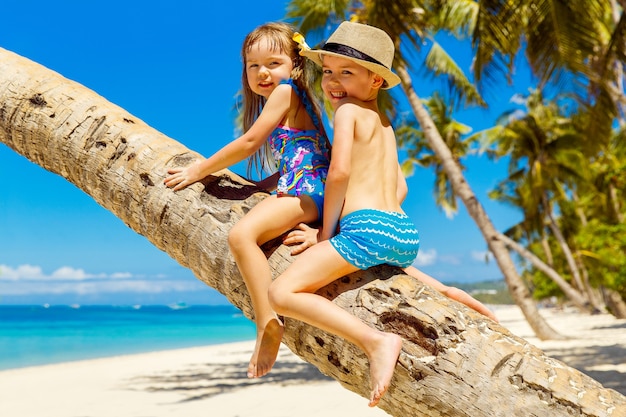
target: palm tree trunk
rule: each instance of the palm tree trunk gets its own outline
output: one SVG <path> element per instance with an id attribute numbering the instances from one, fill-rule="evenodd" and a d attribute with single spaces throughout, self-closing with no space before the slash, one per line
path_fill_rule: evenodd
<path id="1" fill-rule="evenodd" d="M 228 231 L 235 222 L 265 195 L 226 171 L 219 177 L 174 193 L 162 184 L 168 167 L 186 164 L 199 156 L 93 92 L 17 55 L 0 48 L 0 141 L 44 168 L 66 178 L 182 265 L 190 268 L 199 279 L 221 292 L 249 318 L 253 315 L 246 288 L 226 244 Z M 537 416 L 567 417 L 574 414 L 589 416 L 626 415 L 626 398 L 558 360 L 553 359 L 496 323 L 426 287 L 397 268 L 382 266 L 350 275 L 320 290 L 321 294 L 374 327 L 395 332 L 403 337 L 403 347 L 390 389 L 378 406 L 393 416 L 437 415 L 442 417 Z M 369 394 L 368 359 L 357 347 L 337 337 L 294 320 L 288 320 L 283 341 L 295 353 L 341 383 L 344 387 L 365 397 Z M 291 262 L 290 250 L 277 243 L 265 247 L 274 274 L 282 272 Z"/>
<path id="2" fill-rule="evenodd" d="M 626 318 L 626 303 L 619 293 L 616 291 L 602 286 L 601 290 L 604 296 L 608 309 L 615 317 L 620 318 Z"/>
<path id="3" fill-rule="evenodd" d="M 578 267 L 576 264 L 573 254 L 554 218 L 548 208 L 546 214 L 548 218 L 548 225 L 561 249 L 565 258 L 577 288 L 582 292 L 587 290 L 582 281 Z"/>
<path id="4" fill-rule="evenodd" d="M 581 273 L 583 282 L 585 286 L 588 290 L 588 295 L 591 303 L 594 308 L 592 312 L 595 313 L 602 312 L 606 311 L 606 305 L 602 299 L 602 295 L 600 290 L 596 288 L 592 287 L 589 277 L 589 272 L 583 261 L 583 257 L 579 251 L 577 250 L 575 259 L 578 267 Z"/>
<path id="5" fill-rule="evenodd" d="M 495 228 L 452 157 L 451 153 L 435 126 L 433 121 L 413 88 L 409 73 L 404 66 L 398 65 L 396 70 L 402 82 L 403 88 L 415 115 L 433 151 L 441 161 L 443 168 L 448 176 L 456 193 L 461 199 L 480 230 L 503 274 L 511 295 L 538 337 L 543 340 L 550 339 L 556 339 L 561 337 L 541 316 L 526 287 L 518 274 L 507 249 L 503 242 L 497 238 L 499 234 Z"/>
<path id="6" fill-rule="evenodd" d="M 615 215 L 616 220 L 620 223 L 624 223 L 625 219 L 624 215 L 621 210 L 620 200 L 617 195 L 617 190 L 615 186 L 610 182 L 608 186 L 609 193 L 608 197 L 609 197 L 611 207 Z"/>
<path id="7" fill-rule="evenodd" d="M 564 279 L 550 266 L 545 263 L 531 252 L 515 241 L 504 234 L 499 234 L 498 238 L 502 240 L 505 244 L 507 246 L 529 261 L 538 269 L 544 273 L 558 285 L 568 299 L 571 301 L 580 309 L 587 312 L 591 312 L 589 301 L 579 292 L 574 288 Z"/>
<path id="8" fill-rule="evenodd" d="M 581 203 L 576 190 L 572 190 L 572 200 L 574 201 L 575 205 L 575 210 L 580 220 L 583 227 L 588 225 L 588 220 Z"/>
<path id="9" fill-rule="evenodd" d="M 540 242 L 547 260 L 547 264 L 551 267 L 555 266 L 554 265 L 553 255 L 546 235 L 543 229 L 542 228 Z"/>
<path id="10" fill-rule="evenodd" d="M 599 311 L 603 311 L 603 306 L 598 303 L 593 294 L 593 290 L 588 282 L 583 282 L 578 264 L 577 264 L 571 249 L 568 244 L 559 227 L 551 213 L 548 210 L 547 215 L 549 220 L 548 224 L 561 248 L 573 277 L 575 283 L 579 290 L 587 294 L 587 298 L 592 304 L 594 308 Z"/>
<path id="11" fill-rule="evenodd" d="M 617 120 L 621 130 L 626 126 L 626 121 L 624 117 L 624 107 L 623 103 L 624 91 L 624 67 L 622 62 L 618 60 L 614 61 L 615 71 L 616 95 L 619 97 L 614 97 L 614 101 L 617 105 L 618 109 L 617 116 Z M 621 7 L 619 6 L 616 0 L 610 0 L 613 22 L 616 26 L 617 25 L 626 6 L 626 2 L 624 0 L 620 0 Z"/>

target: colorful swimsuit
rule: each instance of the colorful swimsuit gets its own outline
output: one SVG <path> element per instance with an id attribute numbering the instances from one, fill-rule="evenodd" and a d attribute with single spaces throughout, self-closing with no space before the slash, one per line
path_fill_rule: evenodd
<path id="1" fill-rule="evenodd" d="M 419 234 L 415 226 L 406 214 L 370 209 L 363 209 L 345 215 L 340 221 L 340 232 L 330 239 L 330 243 L 346 261 L 360 269 L 364 269 L 381 264 L 389 264 L 402 267 L 409 267 L 416 258 L 419 247 Z"/>
<path id="2" fill-rule="evenodd" d="M 321 129 L 302 130 L 279 125 L 270 135 L 269 142 L 272 153 L 278 165 L 278 171 L 280 175 L 277 188 L 277 195 L 309 195 L 317 205 L 319 218 L 322 219 L 324 188 L 329 166 L 329 151 L 326 139 L 321 133 Z M 291 78 L 280 82 L 290 85 L 299 97 L 316 127 L 320 127 L 321 123 L 313 110 L 312 104 L 304 93 L 300 91 Z"/>

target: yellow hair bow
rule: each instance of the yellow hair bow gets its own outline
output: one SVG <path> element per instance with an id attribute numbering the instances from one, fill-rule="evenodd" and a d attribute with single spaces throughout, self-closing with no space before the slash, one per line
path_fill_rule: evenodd
<path id="1" fill-rule="evenodd" d="M 306 51 L 311 49 L 308 44 L 307 44 L 303 35 L 296 31 L 292 37 L 292 39 L 299 45 L 300 53 L 301 56 L 303 51 Z"/>

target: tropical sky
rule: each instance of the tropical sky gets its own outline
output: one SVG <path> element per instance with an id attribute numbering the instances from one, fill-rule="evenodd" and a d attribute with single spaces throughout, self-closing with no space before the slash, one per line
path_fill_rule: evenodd
<path id="1" fill-rule="evenodd" d="M 241 83 L 240 46 L 246 34 L 259 24 L 284 19 L 286 2 L 282 0 L 222 2 L 192 0 L 164 1 L 147 0 L 94 2 L 79 1 L 5 0 L 0 18 L 0 46 L 36 62 L 91 89 L 191 149 L 207 156 L 234 138 L 235 99 Z M 182 267 L 69 182 L 33 164 L 0 143 L 0 161 L 3 171 L 0 192 L 0 304 L 63 303 L 96 304 L 167 304 L 171 303 L 206 304 L 226 303 L 226 299 L 197 279 L 188 269 Z M 501 279 L 501 274 L 493 261 L 487 262 L 486 243 L 461 203 L 459 214 L 450 218 L 434 204 L 432 172 L 418 167 L 408 180 L 410 191 L 403 207 L 420 229 L 421 244 L 416 266 L 441 281 L 451 283 Z M 521 219 L 520 213 L 488 199 L 487 194 L 506 173 L 505 162 L 494 163 L 479 155 L 466 159 L 466 178 L 498 229 L 506 229 Z M 511 100 L 515 93 L 526 93 L 529 81 L 522 68 L 511 87 L 505 83 L 484 95 L 491 105 L 488 110 L 460 110 L 455 118 L 478 131 L 492 125 L 499 114 L 513 106 Z M 472 59 L 470 45 L 443 37 L 439 39 L 467 73 Z M 424 98 L 446 87 L 417 68 L 412 75 L 417 92 Z M 241 175 L 246 172 L 243 163 L 232 168 Z M 322 40 L 306 39 L 313 45 Z"/>

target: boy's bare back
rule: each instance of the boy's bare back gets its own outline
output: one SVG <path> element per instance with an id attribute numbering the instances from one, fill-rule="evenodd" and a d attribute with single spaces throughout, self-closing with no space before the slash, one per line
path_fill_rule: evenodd
<path id="1" fill-rule="evenodd" d="M 395 135 L 389 120 L 379 111 L 375 100 L 366 102 L 351 98 L 345 98 L 337 108 L 335 114 L 335 141 L 340 140 L 340 136 L 344 134 L 349 138 L 352 129 L 351 146 L 345 148 L 350 150 L 349 155 L 342 155 L 336 142 L 333 158 L 337 157 L 348 163 L 350 168 L 350 175 L 341 217 L 356 210 L 365 209 L 376 209 L 397 212 L 403 212 L 397 197 L 398 171 L 398 160 Z"/>

